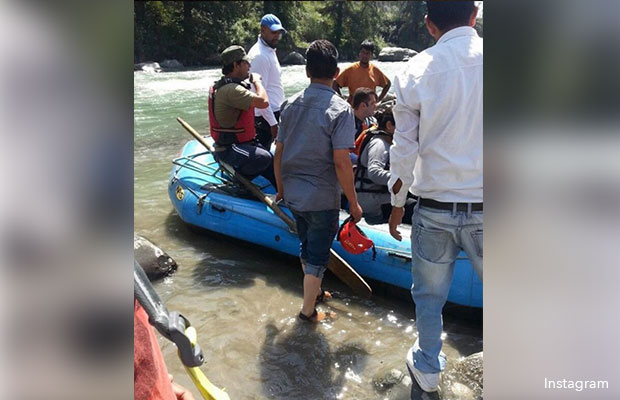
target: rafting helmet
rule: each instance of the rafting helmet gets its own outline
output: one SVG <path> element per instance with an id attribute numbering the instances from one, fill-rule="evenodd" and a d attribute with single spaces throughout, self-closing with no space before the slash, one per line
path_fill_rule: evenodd
<path id="1" fill-rule="evenodd" d="M 350 215 L 341 225 L 338 232 L 338 240 L 346 251 L 353 254 L 361 254 L 371 248 L 373 251 L 373 261 L 376 257 L 376 250 L 373 241 L 367 237 L 365 233 L 358 227 Z"/>

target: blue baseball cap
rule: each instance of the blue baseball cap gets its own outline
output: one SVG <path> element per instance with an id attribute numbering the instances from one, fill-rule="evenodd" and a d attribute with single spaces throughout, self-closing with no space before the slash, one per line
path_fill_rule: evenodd
<path id="1" fill-rule="evenodd" d="M 282 31 L 285 33 L 287 32 L 281 24 L 281 22 L 278 17 L 272 14 L 267 14 L 262 17 L 261 22 L 261 26 L 265 26 L 269 28 L 272 32 L 278 31 Z"/>

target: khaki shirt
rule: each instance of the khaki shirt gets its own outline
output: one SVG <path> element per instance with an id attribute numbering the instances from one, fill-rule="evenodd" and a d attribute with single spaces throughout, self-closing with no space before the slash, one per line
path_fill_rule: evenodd
<path id="1" fill-rule="evenodd" d="M 242 110 L 247 110 L 250 108 L 253 97 L 253 93 L 240 85 L 236 84 L 226 84 L 216 91 L 214 108 L 215 114 L 215 118 L 222 128 L 231 128 L 235 125 Z"/>

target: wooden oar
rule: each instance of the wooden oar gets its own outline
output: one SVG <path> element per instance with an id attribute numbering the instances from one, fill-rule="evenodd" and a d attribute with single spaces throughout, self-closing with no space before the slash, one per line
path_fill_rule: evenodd
<path id="1" fill-rule="evenodd" d="M 372 290 L 362 277 L 343 259 L 332 249 L 330 249 L 330 258 L 328 263 L 328 267 L 339 279 L 353 290 L 357 294 L 368 299 L 372 294 Z M 282 219 L 293 232 L 296 232 L 296 226 L 294 221 L 286 214 L 281 209 L 273 200 L 265 195 L 259 188 L 246 178 L 240 174 L 231 166 L 224 162 L 219 161 L 219 163 L 227 173 L 234 177 L 250 191 L 256 197 L 273 210 L 276 215 Z M 186 122 L 178 116 L 177 121 L 197 140 L 209 151 L 213 153 L 215 149 L 205 139 Z"/>

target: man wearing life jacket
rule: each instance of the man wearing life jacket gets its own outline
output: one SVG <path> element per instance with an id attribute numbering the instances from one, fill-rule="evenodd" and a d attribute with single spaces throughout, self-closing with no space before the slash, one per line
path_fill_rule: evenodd
<path id="1" fill-rule="evenodd" d="M 270 152 L 258 145 L 255 140 L 256 134 L 254 122 L 254 108 L 266 109 L 269 105 L 267 94 L 261 83 L 260 75 L 249 72 L 251 66 L 247 55 L 241 46 L 234 45 L 225 49 L 221 54 L 223 77 L 210 88 L 208 103 L 210 127 L 210 133 L 215 142 L 215 160 L 226 162 L 247 178 L 252 179 L 259 175 L 265 176 L 275 188 L 276 184 L 273 168 L 273 157 Z M 250 84 L 255 86 L 256 93 L 252 93 Z M 249 83 L 244 81 L 249 78 Z"/>
<path id="2" fill-rule="evenodd" d="M 377 129 L 368 129 L 360 146 L 360 151 L 355 172 L 355 187 L 360 205 L 364 211 L 363 216 L 368 224 L 379 224 L 388 222 L 392 207 L 390 203 L 391 198 L 387 185 L 390 175 L 390 148 L 395 128 L 395 122 L 391 109 L 378 116 L 380 123 Z M 411 218 L 415 202 L 413 198 L 408 198 L 405 207 L 406 214 Z"/>

